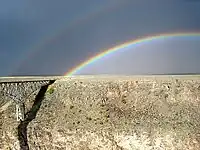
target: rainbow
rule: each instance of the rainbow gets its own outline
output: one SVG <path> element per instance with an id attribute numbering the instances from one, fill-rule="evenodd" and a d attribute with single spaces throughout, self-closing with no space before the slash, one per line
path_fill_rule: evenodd
<path id="1" fill-rule="evenodd" d="M 70 31 L 74 30 L 80 25 L 82 25 L 88 21 L 92 20 L 101 15 L 112 12 L 112 10 L 114 10 L 118 8 L 122 5 L 123 5 L 127 4 L 123 1 L 119 1 L 114 4 L 110 5 L 110 4 L 106 6 L 102 7 L 94 7 L 93 10 L 94 10 L 92 13 L 90 12 L 84 15 L 77 18 L 72 18 L 72 20 L 68 20 L 62 24 L 64 24 L 64 26 L 60 27 L 53 32 L 49 34 L 45 37 L 44 37 L 35 45 L 28 50 L 25 54 L 21 56 L 20 62 L 17 62 L 15 65 L 16 70 L 23 64 L 27 63 L 25 62 L 27 61 L 40 50 L 41 50 L 42 46 L 44 46 L 55 40 L 61 35 Z M 24 59 L 24 55 L 26 56 Z"/>
<path id="2" fill-rule="evenodd" d="M 181 37 L 196 36 L 200 37 L 200 32 L 179 32 L 177 33 L 167 33 L 154 35 L 150 36 L 146 36 L 141 38 L 139 38 L 135 40 L 126 42 L 120 45 L 119 45 L 107 50 L 105 50 L 102 52 L 98 54 L 93 57 L 92 57 L 80 64 L 76 67 L 72 69 L 64 74 L 65 76 L 69 76 L 73 75 L 82 69 L 86 66 L 93 63 L 101 58 L 103 58 L 105 56 L 118 51 L 124 49 L 122 48 L 126 48 L 147 42 L 149 42 L 160 39 L 164 39 L 172 37 Z"/>

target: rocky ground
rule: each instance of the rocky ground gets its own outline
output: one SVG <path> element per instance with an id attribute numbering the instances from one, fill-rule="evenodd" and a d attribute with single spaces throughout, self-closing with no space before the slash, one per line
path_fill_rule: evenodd
<path id="1" fill-rule="evenodd" d="M 36 91 L 26 99 L 26 117 L 25 121 L 17 122 L 15 114 L 15 105 L 8 97 L 0 96 L 0 149 L 20 149 L 43 150 L 49 149 L 70 150 L 150 150 L 175 149 L 186 150 L 191 149 L 200 150 L 200 76 L 186 76 L 182 77 L 178 76 L 163 76 L 149 77 L 145 76 L 137 77 L 119 77 L 99 76 L 93 77 L 81 76 L 79 77 L 67 78 L 59 79 L 54 83 Z"/>

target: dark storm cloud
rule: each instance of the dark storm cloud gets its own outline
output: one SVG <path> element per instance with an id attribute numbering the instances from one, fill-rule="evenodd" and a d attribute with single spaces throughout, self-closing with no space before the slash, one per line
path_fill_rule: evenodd
<path id="1" fill-rule="evenodd" d="M 107 2 L 106 0 L 98 1 L 89 0 L 85 1 L 75 0 L 62 0 L 58 1 L 48 0 L 43 0 L 37 1 L 33 0 L 29 1 L 23 0 L 15 1 L 9 0 L 3 1 L 1 1 L 0 8 L 0 42 L 1 40 L 0 51 L 1 75 L 5 75 L 16 67 L 16 63 L 17 63 L 26 57 L 30 50 L 48 36 L 52 36 L 52 32 L 53 33 L 60 28 L 62 28 L 75 19 L 83 16 L 88 13 L 105 6 L 106 5 L 110 5 L 111 1 Z"/>
<path id="2" fill-rule="evenodd" d="M 63 0 L 60 1 L 44 0 L 38 1 L 24 1 L 21 5 L 15 1 L 16 6 L 12 6 L 12 3 L 4 5 L 4 9 L 0 4 L 0 19 L 4 19 L 0 32 L 7 31 L 0 38 L 4 41 L 0 48 L 7 47 L 6 53 L 13 57 L 6 57 L 14 59 L 8 63 L 5 58 L 1 63 L 6 63 L 9 68 L 9 73 L 16 74 L 62 74 L 71 67 L 76 65 L 96 53 L 129 40 L 132 40 L 140 36 L 158 33 L 182 31 L 197 31 L 200 27 L 200 4 L 196 3 L 194 4 L 181 1 L 167 1 L 153 0 L 150 2 L 144 1 L 125 1 L 117 7 L 110 7 L 113 9 L 104 9 L 109 5 L 114 6 L 116 2 L 120 3 L 122 1 L 109 1 L 105 0 L 101 1 L 85 0 L 86 1 L 76 0 L 71 0 L 67 1 Z M 48 37 L 50 38 L 53 34 L 56 36 L 43 45 L 34 49 L 33 47 Z M 99 13 L 87 19 L 87 15 L 95 14 L 98 8 L 100 13 Z M 6 75 L 8 72 L 4 67 L 0 73 Z M 15 32 L 24 33 L 19 36 L 18 35 L 12 36 Z M 79 18 L 86 18 L 85 20 L 76 22 L 76 20 L 82 20 Z M 6 30 L 2 30 L 4 26 L 8 26 Z M 57 35 L 55 34 L 60 30 L 61 34 Z M 71 24 L 74 20 L 75 24 Z"/>
<path id="3" fill-rule="evenodd" d="M 3 70 L 5 66 L 6 71 L 7 69 L 9 70 L 10 65 L 13 64 L 14 61 L 23 53 L 25 48 L 27 47 L 29 43 L 33 42 L 34 38 L 34 32 L 33 34 L 34 28 L 31 28 L 32 25 L 30 25 L 26 23 L 18 22 L 18 20 L 12 20 L 4 19 L 0 19 L 0 66 Z M 32 39 L 29 39 L 30 36 L 32 36 Z M 2 69 L 1 72 L 4 72 Z"/>
<path id="4" fill-rule="evenodd" d="M 184 0 L 182 1 L 189 2 L 200 2 L 200 0 Z"/>

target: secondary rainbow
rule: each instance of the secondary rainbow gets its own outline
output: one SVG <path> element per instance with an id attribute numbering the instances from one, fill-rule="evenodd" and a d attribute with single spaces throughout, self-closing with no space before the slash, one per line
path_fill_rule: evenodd
<path id="1" fill-rule="evenodd" d="M 65 76 L 69 76 L 73 75 L 82 69 L 86 66 L 96 61 L 105 56 L 115 52 L 123 49 L 124 48 L 128 47 L 133 46 L 144 43 L 145 42 L 150 42 L 154 40 L 163 39 L 173 37 L 183 37 L 196 36 L 200 37 L 200 33 L 199 31 L 197 32 L 187 32 L 169 33 L 160 34 L 149 36 L 144 37 L 131 41 L 129 41 L 125 43 L 112 48 L 111 49 L 105 50 L 101 53 L 98 54 L 93 57 L 90 58 L 82 63 L 76 67 L 72 69 L 66 73 L 65 72 Z"/>

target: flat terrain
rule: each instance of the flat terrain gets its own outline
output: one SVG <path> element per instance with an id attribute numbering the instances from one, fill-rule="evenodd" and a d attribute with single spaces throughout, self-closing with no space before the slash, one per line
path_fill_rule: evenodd
<path id="1" fill-rule="evenodd" d="M 57 80 L 55 79 L 65 78 L 62 76 L 23 76 L 19 77 L 0 77 L 0 83 L 3 82 L 17 82 L 32 81 L 37 81 L 50 80 L 55 80 L 53 79 Z"/>
<path id="2" fill-rule="evenodd" d="M 71 77 L 65 76 L 21 76 L 17 77 L 13 76 L 9 77 L 0 77 L 0 83 L 3 82 L 18 82 L 29 81 L 52 80 L 57 80 L 64 79 L 62 80 L 75 79 L 110 79 L 108 80 L 117 79 L 139 79 L 144 78 L 142 79 L 155 78 L 159 78 L 157 79 L 165 78 L 163 79 L 170 78 L 177 78 L 186 79 L 190 79 L 194 80 L 195 79 L 199 79 L 200 75 L 196 74 L 197 75 L 141 75 L 127 76 L 123 76 L 105 75 L 101 75 L 95 76 L 91 75 L 87 75 L 69 76 Z"/>
<path id="3" fill-rule="evenodd" d="M 20 149 L 29 147 L 31 150 L 42 149 L 97 150 L 107 150 L 112 149 L 116 150 L 143 149 L 159 149 L 179 149 L 183 150 L 192 149 L 200 149 L 200 75 L 194 75 L 182 76 L 178 75 L 160 75 L 156 76 L 84 76 L 62 77 L 37 77 L 1 78 L 0 82 L 18 82 L 56 79 L 55 83 L 37 90 L 31 95 L 25 99 L 26 113 L 26 120 L 22 122 L 16 122 L 15 105 L 9 97 L 1 95 L 0 99 L 0 128 L 0 149 Z"/>

